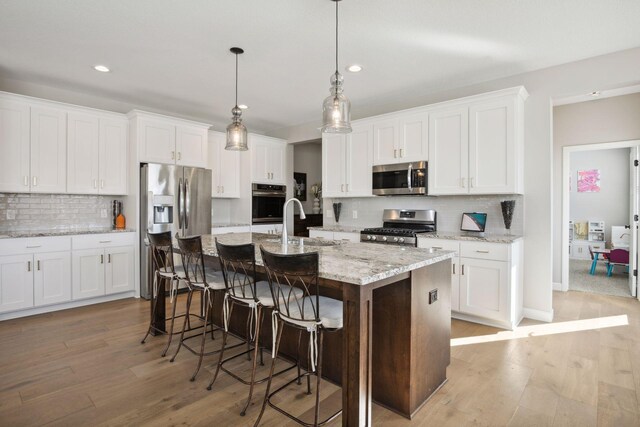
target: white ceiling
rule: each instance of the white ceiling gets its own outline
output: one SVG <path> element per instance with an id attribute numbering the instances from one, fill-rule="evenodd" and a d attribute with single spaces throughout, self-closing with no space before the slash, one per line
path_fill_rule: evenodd
<path id="1" fill-rule="evenodd" d="M 234 100 L 234 57 L 228 50 L 232 45 L 244 48 L 246 52 L 240 59 L 240 102 L 251 106 L 243 115 L 250 131 L 266 132 L 319 119 L 322 100 L 328 94 L 329 78 L 334 69 L 334 2 L 325 0 L 0 0 L 0 77 L 54 87 L 122 101 L 124 107 L 147 109 L 218 124 L 227 123 Z M 381 105 L 407 97 L 439 91 L 640 46 L 640 0 L 345 0 L 340 3 L 341 27 L 340 69 L 345 75 L 345 92 L 351 100 L 355 119 L 360 105 Z M 344 67 L 356 62 L 365 68 L 360 74 L 344 73 Z M 109 74 L 98 73 L 91 67 L 102 63 L 113 69 Z"/>

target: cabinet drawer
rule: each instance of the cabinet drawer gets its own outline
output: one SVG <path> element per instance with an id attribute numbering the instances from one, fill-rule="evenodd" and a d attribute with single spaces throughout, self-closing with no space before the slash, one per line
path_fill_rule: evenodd
<path id="1" fill-rule="evenodd" d="M 54 237 L 42 237 L 26 238 L 4 239 L 0 239 L 0 255 L 29 254 L 40 252 L 46 252 L 69 251 L 71 248 L 71 238 L 64 236 L 56 236 Z"/>
<path id="2" fill-rule="evenodd" d="M 418 243 L 418 247 L 423 248 L 432 248 L 438 250 L 452 251 L 456 252 L 456 255 L 459 255 L 460 245 L 459 241 L 451 240 L 436 239 L 426 238 L 419 238 Z"/>
<path id="3" fill-rule="evenodd" d="M 501 261 L 509 261 L 509 245 L 505 244 L 497 243 L 473 242 L 460 242 L 460 257 L 492 260 Z"/>
<path id="4" fill-rule="evenodd" d="M 72 244 L 73 250 L 87 249 L 130 245 L 135 243 L 135 233 L 131 232 L 124 232 L 120 233 L 111 233 L 99 234 L 81 235 L 72 237 Z"/>

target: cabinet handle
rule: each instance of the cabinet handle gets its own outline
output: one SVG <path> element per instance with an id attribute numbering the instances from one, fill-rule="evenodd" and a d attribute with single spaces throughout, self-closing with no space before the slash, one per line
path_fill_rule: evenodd
<path id="1" fill-rule="evenodd" d="M 111 254 L 108 254 L 108 263 L 111 263 Z"/>
<path id="2" fill-rule="evenodd" d="M 489 253 L 489 251 L 487 250 L 476 250 L 477 253 Z"/>
<path id="3" fill-rule="evenodd" d="M 473 188 L 474 186 L 474 180 L 473 182 L 474 178 L 472 176 L 470 179 L 470 187 Z"/>
<path id="4" fill-rule="evenodd" d="M 111 243 L 111 240 L 102 240 L 104 241 L 99 241 L 99 243 Z"/>
<path id="5" fill-rule="evenodd" d="M 464 188 L 465 188 L 465 179 L 463 176 L 461 179 L 461 187 Z"/>
<path id="6" fill-rule="evenodd" d="M 103 190 L 104 186 L 104 179 L 101 179 L 100 182 L 100 186 Z"/>
<path id="7" fill-rule="evenodd" d="M 433 246 L 432 248 L 436 250 L 442 250 L 442 247 Z"/>
<path id="8" fill-rule="evenodd" d="M 178 158 L 176 159 L 181 160 L 181 152 L 178 152 Z"/>
<path id="9" fill-rule="evenodd" d="M 456 272 L 456 265 L 454 262 L 452 265 L 452 270 L 453 268 L 452 274 L 454 274 L 455 276 Z"/>
<path id="10" fill-rule="evenodd" d="M 32 184 L 34 187 L 37 186 L 37 177 L 35 176 L 33 176 L 32 180 Z"/>
<path id="11" fill-rule="evenodd" d="M 93 181 L 93 185 L 94 189 L 97 189 L 97 181 L 95 178 Z"/>
<path id="12" fill-rule="evenodd" d="M 349 185 L 347 182 L 346 187 L 346 192 L 349 192 Z"/>
<path id="13" fill-rule="evenodd" d="M 42 246 L 40 245 L 29 245 L 25 247 L 28 249 L 40 248 Z"/>
<path id="14" fill-rule="evenodd" d="M 461 265 L 461 273 L 462 275 L 466 274 L 464 272 L 464 265 L 465 264 Z"/>
<path id="15" fill-rule="evenodd" d="M 394 158 L 397 158 L 397 149 L 394 149 Z"/>
<path id="16" fill-rule="evenodd" d="M 224 193 L 224 186 L 220 187 L 222 188 L 222 193 Z"/>
<path id="17" fill-rule="evenodd" d="M 341 192 L 344 192 L 344 184 L 341 184 Z"/>
<path id="18" fill-rule="evenodd" d="M 100 260 L 101 264 L 104 264 L 104 255 L 99 256 L 101 257 Z"/>
<path id="19" fill-rule="evenodd" d="M 401 149 L 403 148 L 399 149 L 400 156 L 401 158 L 404 157 L 403 149 Z"/>
<path id="20" fill-rule="evenodd" d="M 28 176 L 24 176 L 24 186 L 28 186 L 29 184 L 29 178 Z"/>
<path id="21" fill-rule="evenodd" d="M 30 272 L 31 272 L 31 261 L 28 261 L 27 266 L 27 271 Z"/>
<path id="22" fill-rule="evenodd" d="M 174 160 L 175 160 L 175 152 L 173 151 L 171 151 L 171 159 Z"/>
<path id="23" fill-rule="evenodd" d="M 40 260 L 37 260 L 37 270 L 40 271 Z"/>

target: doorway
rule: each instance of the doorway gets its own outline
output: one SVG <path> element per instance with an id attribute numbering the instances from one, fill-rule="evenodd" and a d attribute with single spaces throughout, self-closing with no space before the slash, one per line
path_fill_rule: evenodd
<path id="1" fill-rule="evenodd" d="M 562 290 L 575 290 L 610 295 L 632 297 L 637 297 L 638 173 L 638 166 L 640 140 L 563 147 L 563 221 Z"/>

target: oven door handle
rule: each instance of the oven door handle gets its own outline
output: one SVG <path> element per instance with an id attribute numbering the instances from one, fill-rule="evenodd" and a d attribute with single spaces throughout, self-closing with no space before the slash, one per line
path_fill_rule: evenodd
<path id="1" fill-rule="evenodd" d="M 267 197 L 275 197 L 286 198 L 286 193 L 278 192 L 261 192 L 255 191 L 251 194 L 254 196 Z"/>
<path id="2" fill-rule="evenodd" d="M 412 164 L 409 164 L 408 168 L 407 169 L 407 174 L 408 188 L 411 192 L 412 188 L 412 168 L 413 170 Z"/>

